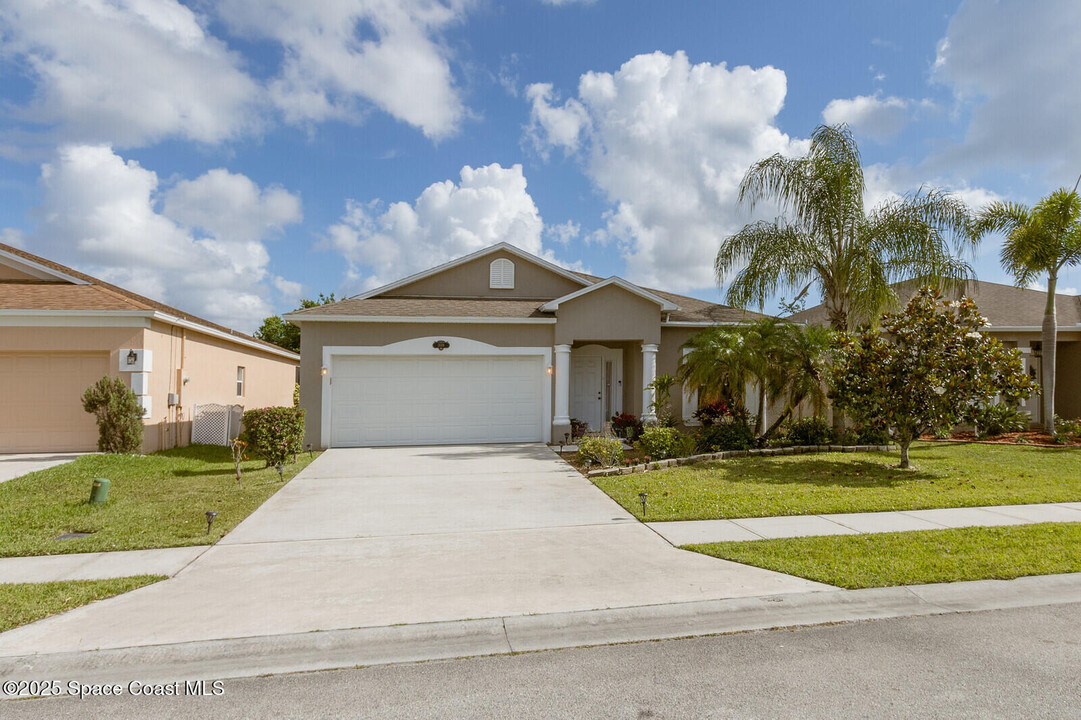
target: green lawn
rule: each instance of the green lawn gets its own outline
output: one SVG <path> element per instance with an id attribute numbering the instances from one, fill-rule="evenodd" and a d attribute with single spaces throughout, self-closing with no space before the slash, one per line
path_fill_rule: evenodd
<path id="1" fill-rule="evenodd" d="M 165 576 L 145 575 L 101 580 L 86 580 L 17 584 L 0 584 L 0 632 L 93 602 L 120 594 L 165 579 Z"/>
<path id="2" fill-rule="evenodd" d="M 1021 526 L 981 527 L 858 535 L 809 537 L 688 545 L 685 549 L 793 575 L 849 589 L 990 579 L 1010 579 L 1023 576 L 1081 572 L 1081 523 L 1045 523 Z"/>
<path id="3" fill-rule="evenodd" d="M 264 468 L 264 461 L 255 459 L 243 462 L 242 488 L 237 486 L 230 453 L 226 447 L 197 445 L 141 456 L 109 455 L 85 455 L 71 463 L 41 471 L 0 484 L 0 557 L 140 549 L 211 544 L 228 532 L 283 486 L 274 468 Z M 106 504 L 92 507 L 88 501 L 93 478 L 111 479 L 109 498 Z M 284 476 L 287 481 L 310 462 L 308 454 L 302 452 L 298 463 L 285 465 Z M 211 535 L 206 533 L 205 512 L 218 511 Z M 53 539 L 70 532 L 92 532 L 88 537 L 64 540 Z"/>
<path id="4" fill-rule="evenodd" d="M 638 518 L 649 521 L 690 520 L 896 510 L 1054 502 L 1081 501 L 1081 449 L 923 442 L 914 445 L 910 454 L 916 470 L 897 470 L 898 453 L 835 453 L 739 458 L 637 474 L 595 478 L 594 483 Z M 648 492 L 647 512 L 644 518 L 638 494 Z"/>

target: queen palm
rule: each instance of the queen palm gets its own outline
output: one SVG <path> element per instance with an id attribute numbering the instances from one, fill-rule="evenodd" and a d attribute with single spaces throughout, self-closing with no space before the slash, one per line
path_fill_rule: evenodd
<path id="1" fill-rule="evenodd" d="M 1031 209 L 1017 203 L 999 202 L 992 203 L 977 215 L 973 227 L 973 235 L 977 240 L 992 232 L 1003 232 L 1006 236 L 1000 255 L 1003 267 L 1014 276 L 1016 285 L 1024 287 L 1045 274 L 1047 279 L 1047 299 L 1042 325 L 1042 384 L 1041 423 L 1049 433 L 1055 434 L 1054 396 L 1056 377 L 1057 318 L 1055 297 L 1058 275 L 1063 268 L 1081 264 L 1081 200 L 1075 187 L 1072 192 L 1063 188 L 1043 199 Z"/>
<path id="2" fill-rule="evenodd" d="M 787 217 L 753 223 L 722 241 L 714 263 L 717 279 L 722 284 L 735 271 L 726 293 L 727 302 L 736 306 L 763 305 L 769 296 L 790 291 L 798 302 L 815 286 L 821 293 L 832 329 L 846 331 L 854 317 L 871 320 L 896 299 L 890 284 L 916 276 L 936 285 L 946 282 L 958 285 L 972 273 L 968 264 L 955 253 L 967 239 L 969 215 L 963 202 L 943 190 L 923 189 L 906 197 L 888 200 L 867 213 L 864 202 L 865 184 L 859 149 L 848 127 L 822 125 L 814 130 L 807 155 L 793 158 L 777 154 L 754 163 L 740 183 L 739 201 L 753 208 L 765 200 L 778 204 Z M 842 422 L 839 412 L 834 414 L 835 427 Z"/>

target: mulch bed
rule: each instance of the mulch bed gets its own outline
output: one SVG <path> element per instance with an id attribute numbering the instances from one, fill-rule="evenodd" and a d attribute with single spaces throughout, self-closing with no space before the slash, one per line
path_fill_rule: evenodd
<path id="1" fill-rule="evenodd" d="M 941 439 L 928 435 L 921 437 L 921 440 L 943 442 L 962 442 L 988 444 L 1024 444 L 1037 446 L 1060 447 L 1068 446 L 1056 442 L 1049 434 L 1042 431 L 1031 431 L 1007 433 L 992 438 L 978 439 L 973 431 L 953 432 L 949 438 Z M 1081 446 L 1081 438 L 1077 438 L 1067 445 L 1073 447 Z M 1024 438 L 1019 443 L 1018 438 Z"/>
<path id="2" fill-rule="evenodd" d="M 566 451 L 559 454 L 557 450 L 557 454 L 561 456 L 568 464 L 572 465 L 575 469 L 584 474 L 586 471 L 586 467 L 584 463 L 579 462 L 577 451 Z M 624 449 L 624 460 L 631 460 L 631 464 L 634 465 L 644 461 L 644 456 L 636 449 L 628 450 Z M 589 469 L 598 469 L 597 465 Z"/>

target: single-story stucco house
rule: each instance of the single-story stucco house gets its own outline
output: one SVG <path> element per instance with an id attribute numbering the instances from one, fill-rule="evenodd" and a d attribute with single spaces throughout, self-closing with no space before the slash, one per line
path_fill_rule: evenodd
<path id="1" fill-rule="evenodd" d="M 1042 349 L 1041 330 L 1047 299 L 1047 292 L 996 283 L 972 280 L 966 283 L 964 290 L 946 293 L 947 297 L 958 298 L 962 295 L 970 297 L 991 324 L 986 331 L 1007 346 L 1017 348 L 1023 353 L 1026 370 L 1039 382 L 1043 371 L 1041 360 Z M 1081 418 L 1081 296 L 1056 294 L 1056 311 L 1058 324 L 1055 402 L 1055 414 L 1065 418 Z M 825 305 L 817 305 L 785 318 L 791 321 L 823 325 L 829 324 Z M 906 281 L 892 285 L 900 306 L 906 304 L 920 286 L 919 281 Z M 1035 421 L 1040 417 L 1040 396 L 1035 395 L 1021 405 Z"/>
<path id="2" fill-rule="evenodd" d="M 611 416 L 625 411 L 649 419 L 653 392 L 647 387 L 658 374 L 675 374 L 683 342 L 706 326 L 757 319 L 755 313 L 636 285 L 616 276 L 605 279 L 570 271 L 508 244 L 501 243 L 338 303 L 288 313 L 285 318 L 301 327 L 301 406 L 306 409 L 307 441 L 318 447 L 562 440 L 574 417 L 599 430 Z M 697 405 L 696 392 L 672 391 L 673 416 L 690 424 Z"/>
<path id="3" fill-rule="evenodd" d="M 186 445 L 190 439 L 192 410 L 198 404 L 242 405 L 247 409 L 278 405 L 292 405 L 299 355 L 125 290 L 65 266 L 8 245 L 0 244 L 0 453 L 96 450 L 98 435 L 94 417 L 82 409 L 81 397 L 86 388 L 105 375 L 124 378 L 146 409 L 143 452 Z"/>

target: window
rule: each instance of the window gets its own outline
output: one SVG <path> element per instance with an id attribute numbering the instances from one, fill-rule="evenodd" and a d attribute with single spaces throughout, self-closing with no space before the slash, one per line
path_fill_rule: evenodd
<path id="1" fill-rule="evenodd" d="M 514 266 L 513 262 L 505 258 L 499 258 L 491 262 L 490 267 L 490 288 L 495 289 L 514 289 Z"/>
<path id="2" fill-rule="evenodd" d="M 244 397 L 245 373 L 245 368 L 241 366 L 237 367 L 236 381 L 237 397 Z"/>

